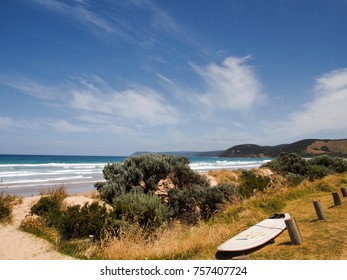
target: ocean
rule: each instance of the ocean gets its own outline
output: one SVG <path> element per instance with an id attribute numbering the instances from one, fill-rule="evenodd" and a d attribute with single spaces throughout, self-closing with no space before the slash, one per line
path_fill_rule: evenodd
<path id="1" fill-rule="evenodd" d="M 5 192 L 25 196 L 35 195 L 50 188 L 55 187 L 65 186 L 68 192 L 72 193 L 90 191 L 94 190 L 94 183 L 98 181 L 103 181 L 102 170 L 105 164 L 115 162 L 122 163 L 128 157 L 118 156 L 72 156 L 50 155 L 0 155 L 0 192 Z M 194 170 L 200 172 L 219 169 L 248 169 L 255 168 L 271 160 L 262 158 L 236 158 L 197 157 L 193 158 L 189 158 L 190 162 L 190 167 Z"/>

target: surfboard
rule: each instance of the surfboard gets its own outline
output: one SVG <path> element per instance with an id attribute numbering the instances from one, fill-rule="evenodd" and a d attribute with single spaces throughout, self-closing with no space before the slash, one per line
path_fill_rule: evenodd
<path id="1" fill-rule="evenodd" d="M 285 220 L 290 218 L 290 216 L 287 212 L 286 214 L 275 214 L 242 232 L 233 237 L 220 245 L 217 249 L 217 251 L 222 252 L 240 252 L 250 250 L 261 246 L 270 242 L 285 230 L 286 228 Z"/>

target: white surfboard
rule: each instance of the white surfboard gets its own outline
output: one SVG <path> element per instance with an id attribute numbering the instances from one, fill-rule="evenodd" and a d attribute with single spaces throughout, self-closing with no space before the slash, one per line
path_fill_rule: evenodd
<path id="1" fill-rule="evenodd" d="M 275 238 L 280 234 L 286 229 L 285 220 L 290 218 L 290 216 L 287 212 L 286 214 L 275 214 L 242 232 L 228 240 L 222 244 L 217 248 L 217 251 L 224 252 L 229 252 L 244 251 L 256 248 L 261 246 L 267 243 Z"/>

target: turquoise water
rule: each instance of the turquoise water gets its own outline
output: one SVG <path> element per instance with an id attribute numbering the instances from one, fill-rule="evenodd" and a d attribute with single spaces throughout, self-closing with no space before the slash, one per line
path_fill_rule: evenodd
<path id="1" fill-rule="evenodd" d="M 126 157 L 119 156 L 71 156 L 49 155 L 0 155 L 0 189 L 15 192 L 15 189 L 38 188 L 42 189 L 60 185 L 70 186 L 88 186 L 91 191 L 95 182 L 103 180 L 102 174 L 102 170 L 105 164 L 116 162 L 123 163 Z M 199 172 L 217 169 L 248 169 L 258 167 L 271 159 L 257 158 L 196 158 L 189 158 L 191 168 Z"/>

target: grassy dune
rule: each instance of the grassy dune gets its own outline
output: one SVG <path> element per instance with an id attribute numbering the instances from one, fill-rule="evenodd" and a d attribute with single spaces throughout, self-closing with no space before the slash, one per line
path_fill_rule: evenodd
<path id="1" fill-rule="evenodd" d="M 266 218 L 272 213 L 287 212 L 295 219 L 302 235 L 303 244 L 299 246 L 291 245 L 287 230 L 275 239 L 275 243 L 267 246 L 249 255 L 249 259 L 314 259 L 347 259 L 347 245 L 345 239 L 347 232 L 347 223 L 345 218 L 347 213 L 347 199 L 342 197 L 339 188 L 347 185 L 347 172 L 340 174 L 330 175 L 322 179 L 312 182 L 305 180 L 298 186 L 293 188 L 273 186 L 264 192 L 259 192 L 250 198 L 227 205 L 206 222 L 201 222 L 194 226 L 189 226 L 176 222 L 168 229 L 158 230 L 155 236 L 150 239 L 145 239 L 139 232 L 123 234 L 120 238 L 111 239 L 92 244 L 89 240 L 82 240 L 63 242 L 50 238 L 51 234 L 46 234 L 41 230 L 39 235 L 54 244 L 58 251 L 82 259 L 215 259 L 216 249 L 221 243 L 245 229 Z M 314 200 L 320 200 L 327 217 L 327 221 L 318 221 L 313 205 Z M 208 174 L 214 176 L 217 182 L 221 180 L 235 180 L 234 174 L 230 177 L 225 170 L 218 174 Z M 332 191 L 339 192 L 342 202 L 341 206 L 333 207 Z M 274 182 L 279 179 L 274 178 Z"/>
<path id="2" fill-rule="evenodd" d="M 137 237 L 128 237 L 122 240 L 114 240 L 105 248 L 101 251 L 99 257 L 110 259 L 215 259 L 216 249 L 220 243 L 243 230 L 265 218 L 275 212 L 288 212 L 296 221 L 303 239 L 303 244 L 299 246 L 291 245 L 289 235 L 286 231 L 276 239 L 275 243 L 267 246 L 249 256 L 250 259 L 347 259 L 346 253 L 347 247 L 345 239 L 347 231 L 347 223 L 345 217 L 347 213 L 347 199 L 341 196 L 342 206 L 333 207 L 332 191 L 338 191 L 347 178 L 347 173 L 336 175 L 332 175 L 315 182 L 304 181 L 301 185 L 295 188 L 274 190 L 264 194 L 259 194 L 252 198 L 229 206 L 215 216 L 210 221 L 201 223 L 194 227 L 186 227 L 180 224 L 175 224 L 171 230 L 161 232 L 153 242 L 146 242 Z M 327 221 L 318 221 L 313 205 L 314 200 L 320 200 L 327 217 Z"/>

